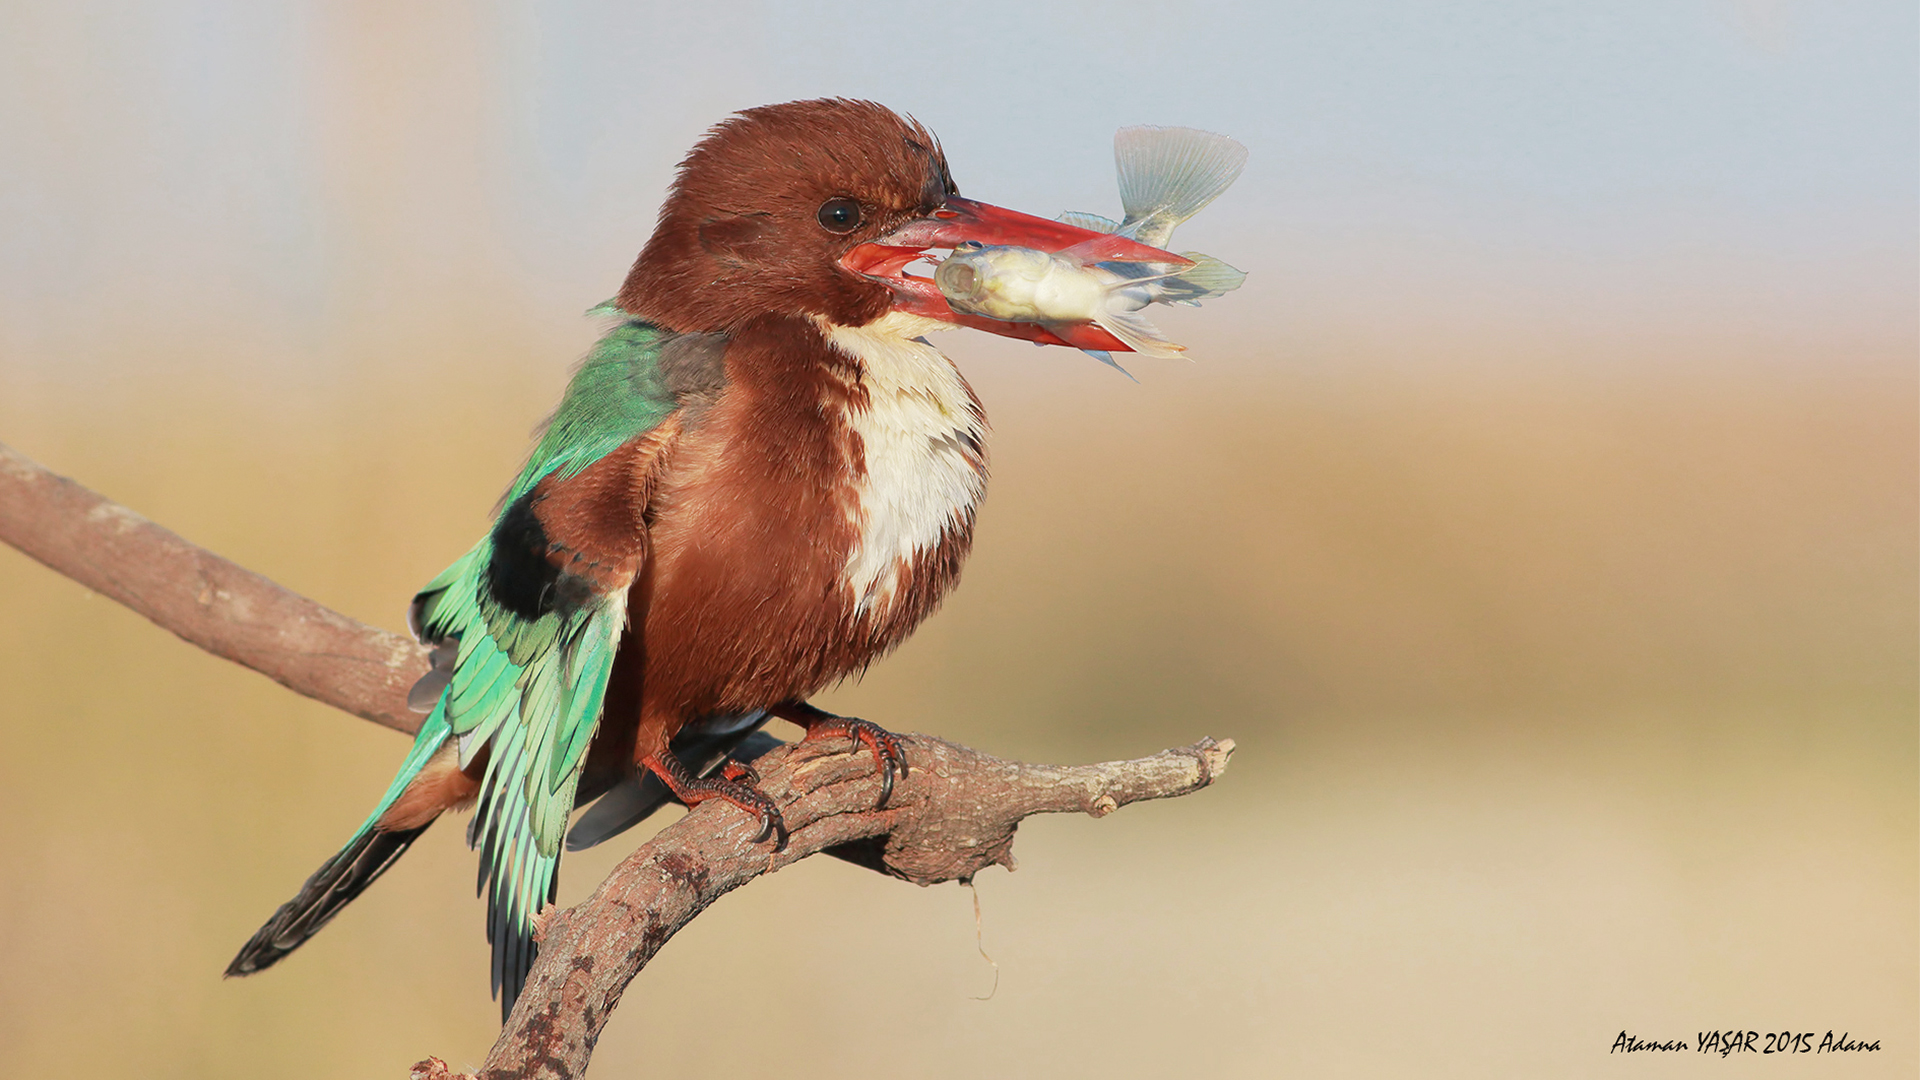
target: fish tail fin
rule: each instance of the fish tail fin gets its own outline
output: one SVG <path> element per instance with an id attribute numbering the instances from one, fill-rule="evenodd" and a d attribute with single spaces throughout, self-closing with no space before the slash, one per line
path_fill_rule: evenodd
<path id="1" fill-rule="evenodd" d="M 1214 257 L 1197 252 L 1182 252 L 1183 257 L 1192 260 L 1194 265 L 1188 269 L 1171 276 L 1160 283 L 1163 301 L 1197 306 L 1200 301 L 1215 298 L 1240 287 L 1245 281 L 1247 274 Z"/>
<path id="2" fill-rule="evenodd" d="M 1157 327 L 1136 312 L 1115 312 L 1109 311 L 1096 316 L 1094 322 L 1134 351 L 1143 355 L 1161 358 L 1178 358 L 1184 354 L 1185 348 L 1166 338 Z"/>
<path id="3" fill-rule="evenodd" d="M 1126 224 L 1135 239 L 1159 247 L 1171 238 L 1172 230 L 1215 199 L 1238 178 L 1248 158 L 1247 148 L 1229 137 L 1189 128 L 1142 125 L 1119 129 L 1114 138 L 1115 158 Z"/>

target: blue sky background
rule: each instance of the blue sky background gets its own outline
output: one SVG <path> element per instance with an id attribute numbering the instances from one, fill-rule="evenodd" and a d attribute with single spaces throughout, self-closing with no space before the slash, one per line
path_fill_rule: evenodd
<path id="1" fill-rule="evenodd" d="M 118 310 L 161 335 L 248 326 L 250 365 L 325 365 L 359 315 L 463 297 L 546 321 L 608 295 L 645 236 L 677 156 L 716 118 L 755 103 L 826 94 L 872 97 L 914 114 L 940 133 L 967 193 L 1037 212 L 1115 208 L 1108 139 L 1123 123 L 1181 123 L 1233 134 L 1253 148 L 1245 178 L 1179 238 L 1255 272 L 1246 293 L 1180 325 L 1190 337 L 1245 335 L 1274 363 L 1398 326 L 1410 341 L 1522 333 L 1576 340 L 1607 363 L 1680 339 L 1824 364 L 1911 344 L 1916 314 L 1916 13 L 1910 3 L 1704 2 L 1584 4 L 851 4 L 281 5 L 10 5 L 0 22 L 0 366 L 36 367 L 98 352 L 102 342 L 72 327 Z"/>

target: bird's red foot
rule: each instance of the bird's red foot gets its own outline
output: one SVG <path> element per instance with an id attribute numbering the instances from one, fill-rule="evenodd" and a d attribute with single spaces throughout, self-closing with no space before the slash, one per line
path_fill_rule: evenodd
<path id="1" fill-rule="evenodd" d="M 691 808 L 715 797 L 730 803 L 758 819 L 763 826 L 751 842 L 756 844 L 772 837 L 776 851 L 785 847 L 787 836 L 782 817 L 775 802 L 755 786 L 757 775 L 747 765 L 731 762 L 718 774 L 702 778 L 693 777 L 676 754 L 647 755 L 639 763 L 661 779 L 679 800 Z"/>
<path id="2" fill-rule="evenodd" d="M 838 716 L 805 703 L 799 703 L 774 709 L 774 715 L 804 727 L 806 731 L 803 741 L 810 741 L 818 737 L 844 736 L 866 745 L 873 751 L 881 776 L 881 792 L 875 808 L 884 808 L 890 799 L 896 770 L 903 780 L 908 770 L 905 757 L 896 736 L 878 725 L 864 719 Z"/>

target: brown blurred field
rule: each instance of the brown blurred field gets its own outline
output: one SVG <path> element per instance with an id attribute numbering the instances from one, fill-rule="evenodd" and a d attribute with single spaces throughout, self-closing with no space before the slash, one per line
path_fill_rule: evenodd
<path id="1" fill-rule="evenodd" d="M 1139 387 L 1074 356 L 951 335 L 995 422 L 994 485 L 964 588 L 906 648 L 829 704 L 1015 757 L 1073 760 L 1136 755 L 1212 733 L 1243 748 L 1217 790 L 1101 820 L 1039 819 L 1022 831 L 1020 872 L 980 880 L 988 966 L 976 952 L 966 889 L 918 890 L 834 863 L 806 864 L 728 898 L 674 942 L 628 994 L 596 1057 L 596 1075 L 1225 1076 L 1612 1076 L 1606 1050 L 1619 1030 L 1668 1039 L 1711 1028 L 1852 1030 L 1888 1047 L 1871 1058 L 1819 1061 L 1821 1075 L 1910 1076 L 1916 1064 L 1915 385 L 1898 352 L 1813 373 L 1723 356 L 1613 370 L 1537 364 L 1496 344 L 1478 358 L 1360 356 L 1319 364 L 1216 341 L 1203 363 L 1146 367 Z M 444 826 L 311 946 L 281 968 L 245 982 L 217 978 L 233 949 L 355 825 L 403 750 L 396 736 L 293 697 L 8 553 L 0 553 L 0 821 L 0 1072 L 16 1076 L 394 1076 L 427 1052 L 477 1064 L 494 1032 L 470 854 Z M 97 384 L 6 375 L 0 425 L 7 441 L 204 544 L 358 617 L 395 627 L 406 596 L 469 541 L 590 328 L 471 341 L 393 366 L 349 355 L 327 386 L 278 388 L 164 354 Z M 1631 1062 L 1630 1076 L 1703 1075 L 1752 1066 L 1693 1056 Z M 562 901 L 581 897 L 623 851 L 569 859 Z"/>

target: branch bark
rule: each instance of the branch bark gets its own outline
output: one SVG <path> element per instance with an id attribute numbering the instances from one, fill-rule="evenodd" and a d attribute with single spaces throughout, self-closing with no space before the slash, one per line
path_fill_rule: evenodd
<path id="1" fill-rule="evenodd" d="M 986 866 L 1014 864 L 1011 847 L 1018 822 L 1037 813 L 1083 812 L 1099 818 L 1130 802 L 1188 794 L 1212 783 L 1226 768 L 1234 743 L 1209 739 L 1142 759 L 1083 766 L 1034 765 L 1005 761 L 937 738 L 900 736 L 909 770 L 883 809 L 872 756 L 848 740 L 822 740 L 773 750 L 755 762 L 761 788 L 779 804 L 790 834 L 784 849 L 749 843 L 759 824 L 719 801 L 699 807 L 637 849 L 578 907 L 543 914 L 540 954 L 520 999 L 479 1075 L 488 1079 L 581 1077 L 596 1040 L 625 988 L 669 939 L 719 897 L 763 874 L 822 851 L 920 885 L 970 878 Z M 406 638 L 349 619 L 211 553 L 0 444 L 0 539 L 59 572 L 125 605 L 195 645 L 267 675 L 299 693 L 399 731 L 416 732 L 420 719 L 405 706 L 406 691 L 427 666 L 425 650 Z M 431 1057 L 413 1068 L 419 1080 L 455 1080 L 443 1061 Z"/>
<path id="2" fill-rule="evenodd" d="M 873 809 L 880 790 L 872 756 L 861 746 L 837 739 L 783 747 L 757 760 L 761 789 L 777 801 L 792 835 L 783 851 L 750 842 L 759 824 L 730 806 L 708 802 L 667 828 L 629 857 L 580 906 L 546 915 L 539 956 L 529 982 L 479 1075 L 482 1080 L 538 1077 L 565 1080 L 583 1075 L 595 1041 L 627 985 L 671 937 L 723 894 L 809 855 L 830 851 L 920 885 L 970 878 L 989 865 L 1014 866 L 1011 847 L 1018 822 L 1037 813 L 1084 812 L 1099 818 L 1130 802 L 1183 795 L 1207 786 L 1224 771 L 1234 744 L 1208 740 L 1138 760 L 1069 767 L 1012 763 L 930 736 L 900 736 L 910 770 L 885 809 Z"/>
<path id="3" fill-rule="evenodd" d="M 0 444 L 0 540 L 86 587 L 128 607 L 195 646 L 264 674 L 298 693 L 408 735 L 417 733 L 423 718 L 406 708 L 406 691 L 428 668 L 427 651 L 411 639 L 355 621 L 197 546 L 132 511 Z"/>

